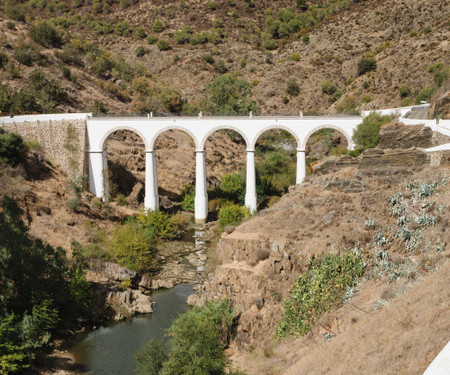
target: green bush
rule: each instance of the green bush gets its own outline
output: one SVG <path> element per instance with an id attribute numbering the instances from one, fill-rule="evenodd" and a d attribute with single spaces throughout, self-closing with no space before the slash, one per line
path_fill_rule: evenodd
<path id="1" fill-rule="evenodd" d="M 290 56 L 290 60 L 298 62 L 299 60 L 300 62 L 300 56 L 299 54 L 294 52 L 294 54 L 293 52 Z"/>
<path id="2" fill-rule="evenodd" d="M 5 161 L 9 164 L 14 167 L 20 164 L 24 159 L 26 148 L 23 139 L 19 134 L 13 133 L 8 133 L 4 132 L 4 130 L 0 128 L 0 162 Z"/>
<path id="3" fill-rule="evenodd" d="M 156 236 L 162 239 L 173 239 L 176 237 L 177 233 L 170 215 L 161 211 L 155 211 L 147 210 L 137 215 L 137 222 L 141 224 L 146 228 L 152 228 Z"/>
<path id="4" fill-rule="evenodd" d="M 293 78 L 291 78 L 287 80 L 287 83 L 286 90 L 289 95 L 296 96 L 300 93 L 300 89 L 298 84 L 296 80 Z"/>
<path id="5" fill-rule="evenodd" d="M 163 364 L 161 375 L 209 374 L 226 374 L 226 359 L 224 353 L 224 349 L 228 344 L 234 332 L 235 324 L 235 313 L 228 300 L 223 300 L 218 302 L 213 302 L 207 301 L 204 308 L 196 307 L 182 315 L 174 321 L 168 332 L 171 337 L 169 344 L 170 348 L 168 358 Z"/>
<path id="6" fill-rule="evenodd" d="M 0 52 L 0 68 L 1 68 L 5 67 L 9 59 L 7 54 L 1 51 Z"/>
<path id="7" fill-rule="evenodd" d="M 190 26 L 186 25 L 187 26 L 184 26 L 182 30 L 176 31 L 174 33 L 174 40 L 175 40 L 177 44 L 181 44 L 188 43 L 190 42 L 191 32 Z"/>
<path id="8" fill-rule="evenodd" d="M 337 91 L 337 87 L 335 83 L 330 80 L 327 80 L 321 83 L 322 92 L 328 95 L 332 95 L 333 94 Z"/>
<path id="9" fill-rule="evenodd" d="M 399 89 L 399 94 L 401 98 L 405 98 L 409 96 L 411 93 L 411 87 L 407 85 L 402 85 Z"/>
<path id="10" fill-rule="evenodd" d="M 144 28 L 140 27 L 138 27 L 137 29 L 136 27 L 135 34 L 136 36 L 142 39 L 144 39 L 147 35 Z"/>
<path id="11" fill-rule="evenodd" d="M 18 45 L 14 51 L 14 58 L 20 63 L 27 66 L 32 66 L 34 62 L 39 62 L 42 60 L 42 56 L 40 52 L 40 48 L 36 44 L 32 43 L 26 43 L 23 41 L 18 44 Z"/>
<path id="12" fill-rule="evenodd" d="M 141 57 L 145 55 L 148 51 L 144 46 L 140 46 L 136 47 L 135 53 L 137 57 Z"/>
<path id="13" fill-rule="evenodd" d="M 157 46 L 160 51 L 166 51 L 171 49 L 170 42 L 166 40 L 160 40 L 157 42 Z"/>
<path id="14" fill-rule="evenodd" d="M 206 93 L 211 104 L 211 112 L 215 114 L 230 115 L 247 114 L 251 111 L 255 114 L 259 113 L 260 109 L 251 98 L 252 87 L 249 82 L 226 74 L 216 78 L 206 86 Z"/>
<path id="15" fill-rule="evenodd" d="M 29 33 L 32 40 L 41 45 L 48 48 L 53 47 L 58 48 L 63 44 L 62 39 L 56 29 L 52 25 L 45 21 L 44 21 L 35 26 L 31 26 Z"/>
<path id="16" fill-rule="evenodd" d="M 154 45 L 158 41 L 158 37 L 154 35 L 149 35 L 147 38 L 147 43 L 150 45 Z"/>
<path id="17" fill-rule="evenodd" d="M 128 206 L 129 203 L 128 202 L 127 198 L 122 194 L 118 194 L 115 199 L 116 203 L 120 206 Z"/>
<path id="18" fill-rule="evenodd" d="M 350 114 L 357 114 L 357 108 L 360 104 L 360 102 L 358 98 L 352 95 L 349 95 L 344 98 L 341 102 L 336 105 L 336 108 L 338 112 Z"/>
<path id="19" fill-rule="evenodd" d="M 352 139 L 355 144 L 357 148 L 362 149 L 375 148 L 379 141 L 379 136 L 381 125 L 386 124 L 392 121 L 392 117 L 387 115 L 383 116 L 380 115 L 375 112 L 373 112 L 364 118 L 362 123 L 358 125 L 356 129 L 353 134 Z"/>
<path id="20" fill-rule="evenodd" d="M 220 187 L 226 198 L 232 200 L 236 201 L 239 196 L 245 191 L 245 186 L 240 175 L 238 174 L 225 174 L 221 182 Z"/>
<path id="21" fill-rule="evenodd" d="M 435 88 L 427 87 L 418 94 L 415 100 L 415 104 L 421 104 L 422 101 L 430 102 L 431 98 L 435 91 Z"/>
<path id="22" fill-rule="evenodd" d="M 121 265 L 127 268 L 141 272 L 147 272 L 151 270 L 155 267 L 156 263 L 155 255 L 156 251 L 155 242 L 155 233 L 154 229 L 135 222 L 130 221 L 125 224 L 116 228 L 113 232 L 110 240 L 105 244 L 111 253 L 112 257 Z"/>
<path id="23" fill-rule="evenodd" d="M 218 213 L 218 217 L 219 223 L 222 229 L 228 225 L 239 225 L 248 214 L 247 208 L 238 205 L 231 202 L 227 202 L 221 206 Z"/>
<path id="24" fill-rule="evenodd" d="M 204 44 L 208 42 L 208 32 L 204 31 L 196 34 L 192 37 L 190 41 L 191 45 L 193 45 Z"/>
<path id="25" fill-rule="evenodd" d="M 206 54 L 202 55 L 202 59 L 209 64 L 213 64 L 215 61 L 212 55 L 208 53 L 209 54 Z"/>
<path id="26" fill-rule="evenodd" d="M 188 193 L 183 196 L 182 209 L 185 211 L 195 212 L 195 194 L 193 193 Z"/>
<path id="27" fill-rule="evenodd" d="M 315 323 L 318 318 L 333 307 L 342 303 L 343 297 L 348 287 L 353 287 L 357 282 L 357 278 L 362 276 L 364 270 L 364 266 L 361 257 L 358 253 L 351 251 L 345 251 L 342 255 L 332 254 L 321 257 L 313 257 L 308 265 L 308 269 L 299 277 L 289 295 L 284 302 L 284 308 L 283 317 L 276 327 L 276 334 L 277 338 L 283 338 L 292 335 L 300 336 L 308 333 Z"/>
<path id="28" fill-rule="evenodd" d="M 375 57 L 372 54 L 368 53 L 358 62 L 358 75 L 362 75 L 369 71 L 376 70 L 377 65 Z"/>
<path id="29" fill-rule="evenodd" d="M 161 20 L 156 20 L 153 25 L 152 28 L 153 31 L 158 33 L 162 32 L 165 28 L 165 26 Z"/>
<path id="30" fill-rule="evenodd" d="M 136 365 L 136 371 L 138 375 L 160 375 L 162 368 L 164 362 L 168 360 L 168 355 L 166 346 L 163 342 L 159 340 L 154 339 L 149 341 L 136 353 L 134 357 Z"/>
<path id="31" fill-rule="evenodd" d="M 130 33 L 129 28 L 130 30 L 130 24 L 126 21 L 122 21 L 124 22 L 117 23 L 114 28 L 114 31 L 116 35 L 121 36 L 126 36 Z"/>

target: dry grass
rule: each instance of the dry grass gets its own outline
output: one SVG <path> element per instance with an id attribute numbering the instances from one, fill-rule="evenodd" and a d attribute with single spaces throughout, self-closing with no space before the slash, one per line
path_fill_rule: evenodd
<path id="1" fill-rule="evenodd" d="M 398 374 L 407 375 L 422 374 L 427 367 L 448 341 L 448 333 L 450 329 L 450 293 L 449 289 L 443 286 L 450 285 L 450 262 L 439 270 L 411 289 L 402 296 L 390 302 L 386 307 L 376 311 L 354 324 L 352 328 L 334 338 L 325 346 L 317 346 L 287 370 L 285 375 L 318 374 L 359 374 Z"/>

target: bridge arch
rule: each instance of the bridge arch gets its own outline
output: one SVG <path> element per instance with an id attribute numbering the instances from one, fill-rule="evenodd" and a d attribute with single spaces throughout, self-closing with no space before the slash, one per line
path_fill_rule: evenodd
<path id="1" fill-rule="evenodd" d="M 155 145 L 158 137 L 162 134 L 168 131 L 173 130 L 178 130 L 188 134 L 191 138 L 194 143 L 195 147 L 196 151 L 197 150 L 201 149 L 199 142 L 195 134 L 188 129 L 184 127 L 178 126 L 169 126 L 161 129 L 153 135 L 149 143 L 149 148 L 147 149 L 151 151 L 155 150 Z"/>
<path id="2" fill-rule="evenodd" d="M 344 135 L 347 141 L 347 147 L 348 149 L 352 149 L 354 148 L 351 135 L 348 134 L 344 129 L 340 127 L 335 125 L 331 125 L 327 124 L 328 125 L 321 125 L 314 128 L 306 134 L 303 140 L 303 143 L 298 143 L 298 147 L 303 150 L 305 150 L 309 138 L 316 132 L 322 129 L 333 129 L 338 131 Z"/>
<path id="3" fill-rule="evenodd" d="M 104 151 L 106 150 L 106 145 L 108 140 L 111 135 L 117 131 L 126 130 L 130 131 L 136 134 L 141 138 L 144 143 L 146 151 L 148 149 L 149 145 L 149 144 L 147 139 L 144 134 L 137 129 L 133 127 L 129 126 L 122 126 L 118 126 L 113 128 L 104 133 L 99 146 L 100 146 L 99 150 Z"/>
<path id="4" fill-rule="evenodd" d="M 270 125 L 260 130 L 254 137 L 251 143 L 249 148 L 253 150 L 254 150 L 257 142 L 261 135 L 267 131 L 272 130 L 278 130 L 276 129 L 284 130 L 291 134 L 295 139 L 297 143 L 297 149 L 301 143 L 300 144 L 300 139 L 297 134 L 294 130 L 286 126 L 280 125 Z"/>
<path id="5" fill-rule="evenodd" d="M 232 130 L 239 134 L 244 140 L 246 144 L 246 147 L 249 148 L 250 144 L 249 139 L 243 130 L 233 126 L 223 125 L 214 128 L 210 130 L 206 133 L 201 141 L 200 145 L 199 145 L 201 150 L 204 150 L 206 142 L 211 135 L 215 132 L 219 130 Z"/>

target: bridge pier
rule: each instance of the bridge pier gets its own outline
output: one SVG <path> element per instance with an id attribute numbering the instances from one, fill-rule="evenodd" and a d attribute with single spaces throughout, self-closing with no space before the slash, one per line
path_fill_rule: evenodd
<path id="1" fill-rule="evenodd" d="M 296 184 L 301 184 L 304 180 L 306 176 L 306 154 L 304 149 L 298 149 L 297 152 L 297 161 L 296 180 Z"/>
<path id="2" fill-rule="evenodd" d="M 106 165 L 106 151 L 88 151 L 89 163 L 89 184 L 90 192 L 94 194 L 99 198 L 106 199 L 107 190 L 105 184 L 105 176 L 104 176 Z"/>
<path id="3" fill-rule="evenodd" d="M 207 218 L 208 214 L 208 200 L 206 182 L 206 170 L 204 150 L 196 150 L 196 173 L 195 196 L 195 223 L 206 223 Z"/>
<path id="4" fill-rule="evenodd" d="M 145 150 L 146 157 L 145 162 L 145 187 L 144 208 L 150 210 L 155 211 L 159 210 L 159 197 L 158 193 L 156 161 L 156 155 L 154 150 L 150 151 Z"/>
<path id="5" fill-rule="evenodd" d="M 252 214 L 257 211 L 257 202 L 256 185 L 255 162 L 255 154 L 254 150 L 247 150 L 247 155 L 246 178 L 246 187 L 245 204 Z"/>

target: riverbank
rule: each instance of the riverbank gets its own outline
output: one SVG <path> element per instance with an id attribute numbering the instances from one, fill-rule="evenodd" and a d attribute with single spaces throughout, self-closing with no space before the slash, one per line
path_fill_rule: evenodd
<path id="1" fill-rule="evenodd" d="M 208 254 L 211 247 L 215 247 L 215 240 L 217 236 L 214 222 L 202 225 L 193 224 L 186 230 L 186 234 L 181 240 L 163 242 L 158 245 L 158 260 L 161 266 L 157 273 L 153 275 L 144 275 L 140 277 L 140 281 L 135 290 L 140 290 L 151 297 L 153 308 L 153 313 L 144 315 L 140 314 L 128 319 L 124 316 L 120 317 L 123 322 L 105 321 L 91 328 L 84 328 L 67 339 L 54 341 L 54 350 L 48 355 L 40 356 L 28 373 L 32 374 L 53 375 L 77 375 L 100 374 L 99 370 L 91 372 L 85 363 L 90 361 L 79 354 L 83 349 L 77 348 L 78 355 L 74 355 L 71 345 L 76 347 L 77 337 L 87 338 L 96 340 L 96 333 L 100 333 L 103 349 L 111 344 L 105 339 L 114 329 L 123 331 L 120 335 L 137 325 L 138 328 L 132 337 L 128 337 L 128 344 L 121 338 L 116 347 L 121 348 L 127 348 L 135 346 L 136 350 L 152 337 L 143 336 L 140 345 L 136 345 L 136 334 L 143 331 L 151 331 L 156 324 L 159 338 L 164 338 L 164 330 L 169 327 L 173 319 L 188 308 L 187 299 L 206 279 L 206 271 L 211 269 L 208 263 Z M 97 274 L 90 271 L 90 280 L 108 282 L 104 278 L 107 273 Z M 119 355 L 112 353 L 112 357 L 123 357 L 123 352 Z M 166 299 L 172 300 L 177 302 L 172 303 Z"/>

